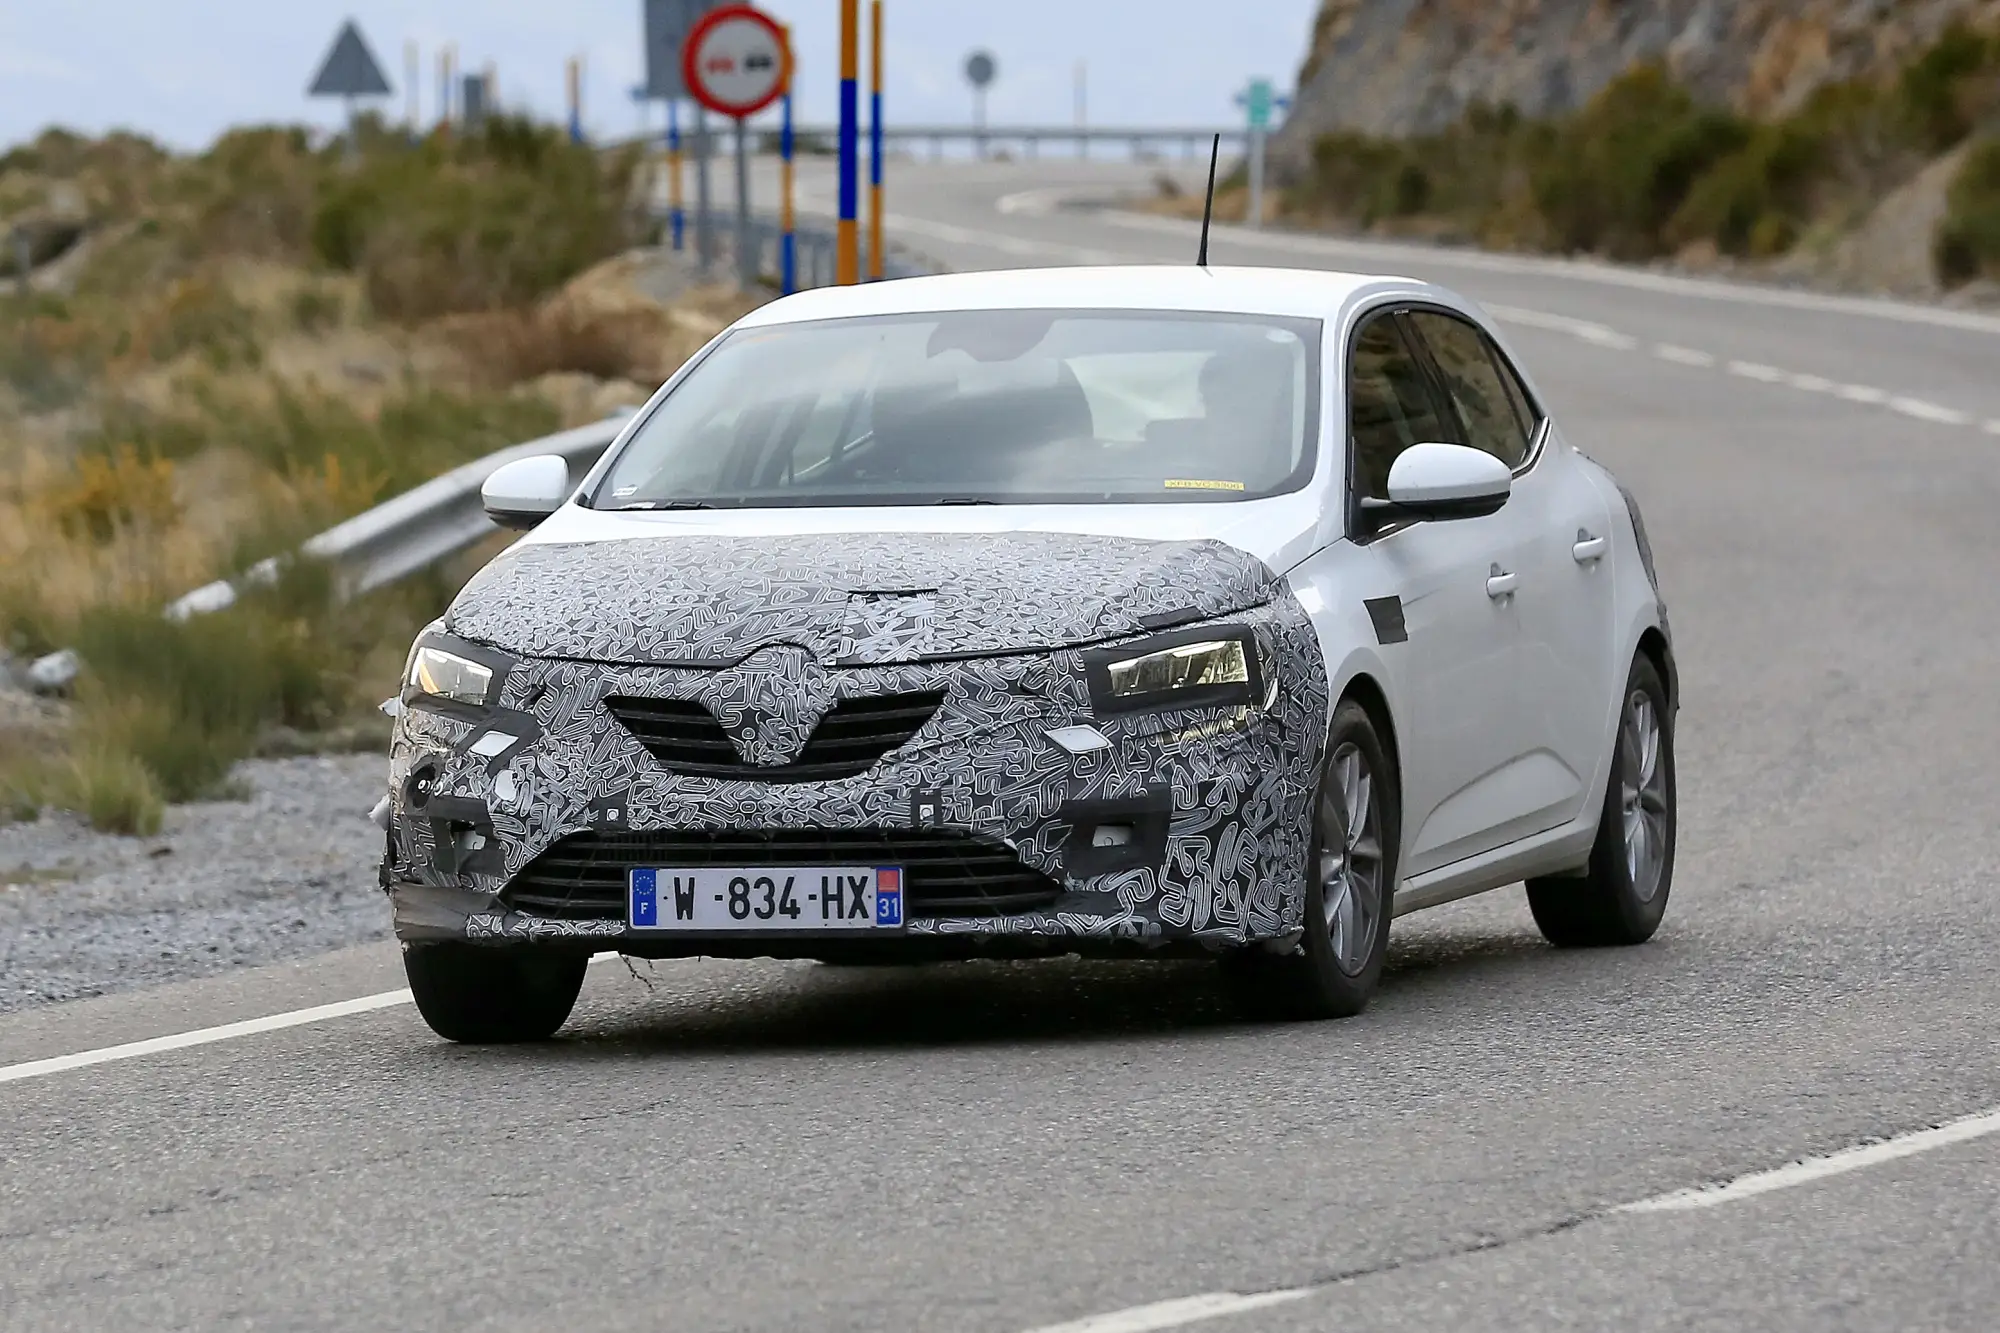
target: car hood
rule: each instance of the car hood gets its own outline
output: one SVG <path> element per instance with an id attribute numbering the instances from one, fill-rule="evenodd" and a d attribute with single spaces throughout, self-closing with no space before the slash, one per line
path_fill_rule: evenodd
<path id="1" fill-rule="evenodd" d="M 1273 596 L 1275 576 L 1257 557 L 1215 539 L 1165 541 L 1086 534 L 1009 532 L 1001 533 L 832 533 L 793 537 L 681 535 L 603 542 L 521 544 L 493 561 L 462 590 L 448 614 L 447 627 L 456 634 L 521 654 L 627 664 L 717 666 L 736 664 L 765 645 L 802 646 L 827 665 L 881 664 L 1044 650 L 1121 637 L 1218 616 L 1261 604 Z"/>

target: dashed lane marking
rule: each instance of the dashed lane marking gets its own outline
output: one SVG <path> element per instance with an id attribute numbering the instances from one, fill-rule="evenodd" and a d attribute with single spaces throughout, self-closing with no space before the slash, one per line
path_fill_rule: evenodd
<path id="1" fill-rule="evenodd" d="M 1151 1333 L 1294 1301 L 1314 1294 L 1321 1288 L 1305 1287 L 1245 1295 L 1225 1292 L 1207 1293 L 1157 1302 L 1033 1329 L 1028 1333 Z"/>
<path id="2" fill-rule="evenodd" d="M 2000 1131 L 2000 1108 L 1941 1125 L 1799 1161 L 1777 1168 L 1753 1172 L 1716 1185 L 1686 1189 L 1621 1205 L 1612 1211 L 1619 1213 L 1646 1213 L 1684 1211 L 1714 1207 L 1775 1191 L 1800 1186 L 1875 1165 L 1980 1138 Z"/>
<path id="3" fill-rule="evenodd" d="M 1867 385 L 1841 383 L 1819 375 L 1792 371 L 1762 363 L 1734 359 L 1725 361 L 1705 351 L 1665 343 L 1652 345 L 1650 352 L 1657 359 L 1698 369 L 1720 368 L 1734 377 L 1816 393 L 1828 393 L 1851 403 L 1881 407 L 1918 420 L 1951 427 L 1970 426 L 1974 416 L 1962 410 Z M 1629 351 L 1639 347 L 1637 338 L 1594 322 L 1505 305 L 1489 305 L 1485 308 L 1499 320 L 1524 327 L 1565 334 L 1610 350 Z M 2000 434 L 2000 420 L 1989 420 L 1980 424 L 1987 433 Z"/>
<path id="4" fill-rule="evenodd" d="M 1699 368 L 1714 368 L 1717 358 L 1709 352 L 1668 344 L 1656 344 L 1652 353 L 1658 358 L 1672 363 Z"/>
<path id="5" fill-rule="evenodd" d="M 1515 1238 L 1536 1238 L 1589 1221 L 1612 1217 L 1688 1211 L 1722 1206 L 1773 1192 L 1803 1186 L 1868 1167 L 1983 1138 L 2000 1131 L 2000 1107 L 1957 1120 L 1778 1167 L 1746 1174 L 1718 1184 L 1685 1189 L 1621 1204 Z M 1368 1274 L 1358 1274 L 1314 1284 L 1252 1294 L 1212 1293 L 1169 1300 L 1035 1329 L 1028 1333 L 1138 1333 L 1171 1328 L 1331 1292 Z M 1480 1250 L 1495 1248 L 1494 1244 L 1482 1244 Z"/>

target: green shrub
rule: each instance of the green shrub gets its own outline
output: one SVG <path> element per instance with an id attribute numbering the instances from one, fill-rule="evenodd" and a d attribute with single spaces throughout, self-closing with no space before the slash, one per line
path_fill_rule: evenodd
<path id="1" fill-rule="evenodd" d="M 1570 251 L 1596 251 L 1627 259 L 1647 258 L 1666 249 L 1665 229 L 1704 172 L 1745 146 L 1751 136 L 1749 124 L 1731 114 L 1698 106 L 1688 92 L 1671 81 L 1661 66 L 1640 65 L 1612 82 L 1561 127 L 1533 173 L 1533 194 L 1557 248 Z"/>
<path id="2" fill-rule="evenodd" d="M 160 830 L 163 816 L 163 799 L 148 768 L 132 754 L 114 745 L 84 749 L 73 757 L 63 781 L 62 803 L 82 814 L 91 826 L 102 831 L 131 836 L 152 836 Z"/>
<path id="3" fill-rule="evenodd" d="M 12 823 L 32 822 L 39 817 L 42 803 L 39 795 L 26 784 L 8 776 L 0 775 L 0 826 Z"/>
<path id="4" fill-rule="evenodd" d="M 83 456 L 115 457 L 128 448 L 144 459 L 183 459 L 213 447 L 241 452 L 285 476 L 337 474 L 343 480 L 335 512 L 310 515 L 311 520 L 343 518 L 383 496 L 409 489 L 456 465 L 554 430 L 560 421 L 556 408 L 538 395 L 504 391 L 462 393 L 410 381 L 389 397 L 371 420 L 335 393 L 296 389 L 274 379 L 267 396 L 246 399 L 197 380 L 185 386 L 182 399 L 160 411 L 129 403 L 107 407 L 100 428 L 78 443 Z"/>
<path id="5" fill-rule="evenodd" d="M 1667 240 L 1676 245 L 1706 238 L 1727 254 L 1766 257 L 1789 249 L 1810 218 L 1813 190 L 1826 166 L 1824 143 L 1797 124 L 1786 122 L 1758 127 L 1742 147 L 1716 163 L 1694 181 L 1666 229 Z"/>
<path id="6" fill-rule="evenodd" d="M 637 233 L 627 196 L 636 159 L 625 155 L 607 167 L 596 149 L 570 143 L 560 129 L 502 117 L 474 135 L 366 155 L 360 162 L 328 175 L 308 228 L 314 256 L 330 267 L 358 273 L 376 314 L 403 321 L 524 304 L 549 293 L 594 263 L 626 249 Z"/>
<path id="7" fill-rule="evenodd" d="M 1950 287 L 1981 277 L 2000 279 L 2000 137 L 1982 139 L 1971 147 L 1947 194 L 1947 210 L 1934 238 L 1934 263 L 1940 280 Z"/>
<path id="8" fill-rule="evenodd" d="M 1921 147 L 1939 153 L 1969 136 L 1980 113 L 1993 105 L 1996 73 L 2000 73 L 2000 38 L 1972 30 L 1962 21 L 1954 21 L 1923 54 L 1901 72 L 1895 90 L 1905 122 Z"/>

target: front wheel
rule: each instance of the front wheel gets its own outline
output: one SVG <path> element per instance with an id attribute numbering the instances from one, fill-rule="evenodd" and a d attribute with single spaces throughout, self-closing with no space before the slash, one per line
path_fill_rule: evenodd
<path id="1" fill-rule="evenodd" d="M 1677 821 L 1672 717 L 1663 683 L 1653 663 L 1642 654 L 1634 663 L 1628 681 L 1600 823 L 1584 876 L 1528 880 L 1528 899 L 1535 921 L 1547 940 L 1558 947 L 1634 946 L 1652 937 L 1663 917 L 1671 888 Z"/>
<path id="2" fill-rule="evenodd" d="M 1316 1019 L 1352 1016 L 1364 1009 L 1382 974 L 1393 904 L 1400 833 L 1399 781 L 1367 711 L 1354 700 L 1343 700 L 1335 711 L 1314 805 L 1313 833 L 1308 862 L 1303 938 L 1293 953 L 1281 956 L 1246 951 L 1231 958 L 1231 970 L 1256 1004 L 1288 1017 Z"/>
<path id="3" fill-rule="evenodd" d="M 584 954 L 512 947 L 486 947 L 450 942 L 405 945 L 403 958 L 417 1009 L 434 1032 L 450 1041 L 473 1044 L 501 1044 L 543 1040 L 553 1035 L 567 1019 L 580 992 L 589 960 Z"/>

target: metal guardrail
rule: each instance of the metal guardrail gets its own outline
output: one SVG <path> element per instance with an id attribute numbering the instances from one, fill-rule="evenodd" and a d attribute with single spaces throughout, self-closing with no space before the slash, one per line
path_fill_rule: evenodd
<path id="1" fill-rule="evenodd" d="M 511 446 L 456 468 L 313 537 L 300 548 L 301 554 L 333 564 L 342 594 L 353 597 L 392 583 L 472 546 L 497 530 L 482 508 L 479 489 L 497 468 L 522 458 L 554 453 L 564 457 L 579 480 L 615 439 L 633 414 L 624 411 L 608 419 Z M 270 582 L 278 573 L 278 561 L 269 558 L 250 568 L 238 582 L 217 581 L 187 594 L 169 605 L 165 615 L 176 620 L 227 608 L 237 600 L 239 582 Z"/>
<path id="2" fill-rule="evenodd" d="M 1247 146 L 1250 132 L 1245 126 L 1201 127 L 1172 126 L 1166 127 L 1070 127 L 1047 125 L 904 124 L 883 126 L 883 138 L 890 144 L 929 143 L 933 157 L 940 157 L 947 143 L 968 143 L 982 156 L 995 145 L 1020 145 L 1028 157 L 1035 157 L 1043 144 L 1075 147 L 1078 156 L 1086 156 L 1092 147 L 1102 145 L 1126 146 L 1135 160 L 1178 147 L 1186 158 L 1205 155 L 1214 136 L 1219 134 L 1226 145 L 1239 150 Z M 809 126 L 796 129 L 795 136 L 808 143 L 830 144 L 837 141 L 837 127 Z"/>

